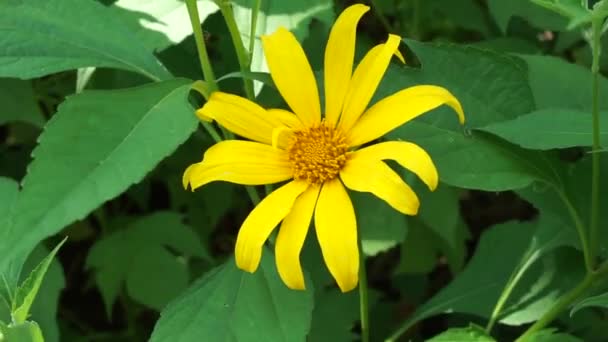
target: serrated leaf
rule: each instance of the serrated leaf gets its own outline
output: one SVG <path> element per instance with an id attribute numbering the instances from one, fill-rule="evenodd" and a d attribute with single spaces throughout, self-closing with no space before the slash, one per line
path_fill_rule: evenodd
<path id="1" fill-rule="evenodd" d="M 391 67 L 375 96 L 380 99 L 408 86 L 420 84 L 430 84 L 443 86 L 455 95 L 462 104 L 467 120 L 466 126 L 473 128 L 511 119 L 534 109 L 532 93 L 528 84 L 525 64 L 521 60 L 504 55 L 475 48 L 449 45 L 426 44 L 408 40 L 408 44 L 422 61 L 422 69 Z M 525 187 L 540 178 L 550 177 L 550 173 L 537 163 L 544 163 L 545 158 L 534 153 L 524 151 L 514 146 L 485 135 L 476 133 L 460 126 L 452 109 L 440 108 L 400 127 L 386 135 L 390 140 L 407 140 L 420 144 L 431 156 L 436 164 L 442 182 L 459 187 L 495 191 Z"/>
<path id="2" fill-rule="evenodd" d="M 28 252 L 42 239 L 58 231 L 66 225 L 84 216 L 101 204 L 126 190 L 130 185 L 139 181 L 193 132 L 197 121 L 188 102 L 189 80 L 174 80 L 125 90 L 85 92 L 69 98 L 61 106 L 40 137 L 38 147 L 33 151 L 34 159 L 29 166 L 27 175 L 23 181 L 23 188 L 16 200 L 13 212 L 4 228 L 0 232 L 0 270 L 15 256 L 24 251 Z"/>
<path id="3" fill-rule="evenodd" d="M 13 323 L 18 324 L 24 323 L 28 317 L 30 309 L 36 297 L 49 267 L 53 259 L 58 251 L 67 239 L 66 237 L 35 267 L 21 285 L 17 289 L 12 306 L 11 314 Z"/>
<path id="4" fill-rule="evenodd" d="M 2 103 L 2 107 L 0 110 L 0 125 L 10 122 L 19 121 L 29 123 L 35 126 L 40 127 L 44 126 L 45 120 L 37 104 L 33 89 L 30 81 L 26 81 L 15 79 L 0 79 L 0 103 Z"/>
<path id="5" fill-rule="evenodd" d="M 578 146 L 592 146 L 592 118 L 591 113 L 567 109 L 553 108 L 555 109 L 542 109 L 519 117 L 513 120 L 497 123 L 481 128 L 481 130 L 497 135 L 506 140 L 528 149 L 545 150 Z M 605 144 L 608 140 L 608 112 L 602 112 L 600 123 L 600 139 Z"/>
<path id="6" fill-rule="evenodd" d="M 496 340 L 490 336 L 481 328 L 474 326 L 464 328 L 452 328 L 426 341 L 429 342 L 495 342 Z"/>
<path id="7" fill-rule="evenodd" d="M 95 270 L 95 278 L 102 295 L 108 316 L 111 315 L 113 304 L 121 288 L 126 285 L 127 293 L 135 300 L 149 307 L 160 310 L 187 287 L 189 280 L 188 264 L 172 253 L 166 248 L 170 248 L 181 256 L 204 258 L 209 259 L 207 252 L 194 232 L 182 222 L 182 218 L 179 214 L 170 212 L 159 212 L 148 216 L 142 217 L 125 228 L 102 239 L 93 246 L 87 258 L 87 267 Z"/>
<path id="8" fill-rule="evenodd" d="M 9 0 L 0 2 L 0 45 L 8 48 L 0 50 L 0 77 L 34 78 L 66 70 L 92 66 L 118 68 L 138 72 L 154 80 L 168 79 L 171 75 L 154 56 L 151 50 L 141 43 L 135 34 L 105 7 L 96 1 L 66 0 Z"/>
<path id="9" fill-rule="evenodd" d="M 306 276 L 306 283 L 309 288 L 305 291 L 294 291 L 287 288 L 280 279 L 274 264 L 274 254 L 270 251 L 265 249 L 259 269 L 255 273 L 250 274 L 236 268 L 234 259 L 230 258 L 222 265 L 209 272 L 195 283 L 181 296 L 168 305 L 161 313 L 161 317 L 155 327 L 150 340 L 154 342 L 162 342 L 166 341 L 177 342 L 195 341 L 203 337 L 209 342 L 220 341 L 301 341 L 305 339 L 310 327 L 313 304 L 313 292 L 310 279 Z"/>

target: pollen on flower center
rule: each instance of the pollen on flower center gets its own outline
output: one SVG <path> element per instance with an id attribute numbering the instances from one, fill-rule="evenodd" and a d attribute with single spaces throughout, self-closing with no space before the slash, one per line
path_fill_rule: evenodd
<path id="1" fill-rule="evenodd" d="M 320 184 L 324 182 L 335 178 L 346 162 L 346 154 L 348 147 L 346 140 L 343 134 L 339 129 L 333 127 L 322 121 L 320 124 L 301 130 L 295 131 L 287 150 L 293 169 L 295 179 L 301 180 L 305 180 L 312 184 Z"/>

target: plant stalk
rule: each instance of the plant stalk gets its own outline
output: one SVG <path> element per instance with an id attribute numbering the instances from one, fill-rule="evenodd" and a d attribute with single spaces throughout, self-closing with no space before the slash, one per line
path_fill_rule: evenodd
<path id="1" fill-rule="evenodd" d="M 360 310 L 361 334 L 362 342 L 369 342 L 369 312 L 368 289 L 367 276 L 365 260 L 365 255 L 362 248 L 362 242 L 360 236 L 358 240 L 360 257 L 359 276 L 359 284 Z"/>
<path id="2" fill-rule="evenodd" d="M 199 60 L 205 81 L 207 82 L 210 93 L 218 89 L 216 80 L 209 58 L 206 47 L 205 39 L 204 39 L 199 16 L 198 14 L 197 1 L 195 0 L 185 0 L 188 12 L 192 27 L 197 49 Z"/>
<path id="3" fill-rule="evenodd" d="M 532 326 L 526 330 L 526 332 L 517 339 L 516 342 L 525 342 L 536 333 L 541 330 L 554 320 L 559 314 L 575 302 L 593 283 L 596 277 L 596 273 L 587 273 L 582 282 L 573 289 L 561 297 L 557 303 L 537 321 Z"/>
<path id="4" fill-rule="evenodd" d="M 233 8 L 229 1 L 221 0 L 216 2 L 217 3 L 223 16 L 229 31 L 237 57 L 246 95 L 252 101 L 255 97 L 253 86 L 253 82 L 250 78 L 246 78 L 245 75 L 249 71 L 250 63 L 250 57 L 245 47 L 235 20 Z M 252 10 L 252 18 L 254 13 L 257 21 L 257 12 Z"/>
<path id="5" fill-rule="evenodd" d="M 559 189 L 555 189 L 561 199 L 565 205 L 568 211 L 574 222 L 575 227 L 577 231 L 583 252 L 586 269 L 588 273 L 592 272 L 594 267 L 591 254 L 591 250 L 590 245 L 585 227 L 577 211 L 563 190 Z"/>
<path id="6" fill-rule="evenodd" d="M 590 253 L 592 265 L 595 266 L 598 251 L 599 231 L 600 179 L 600 129 L 599 102 L 599 66 L 601 47 L 601 41 L 602 21 L 595 19 L 592 22 L 592 29 L 591 46 L 593 58 L 591 70 L 592 72 L 592 108 L 593 128 L 592 167 L 591 192 L 591 211 L 589 232 L 590 248 Z"/>

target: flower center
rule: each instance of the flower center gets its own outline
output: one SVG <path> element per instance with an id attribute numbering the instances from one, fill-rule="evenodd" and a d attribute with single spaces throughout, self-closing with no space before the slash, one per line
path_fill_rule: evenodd
<path id="1" fill-rule="evenodd" d="M 345 137 L 339 129 L 330 126 L 323 121 L 319 124 L 305 129 L 295 131 L 287 150 L 294 172 L 294 178 L 300 180 L 305 180 L 312 184 L 320 184 L 328 180 L 334 179 L 346 162 L 346 154 L 348 146 Z"/>

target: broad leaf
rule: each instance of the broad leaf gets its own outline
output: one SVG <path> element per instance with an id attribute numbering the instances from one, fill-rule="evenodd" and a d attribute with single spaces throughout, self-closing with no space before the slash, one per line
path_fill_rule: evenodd
<path id="1" fill-rule="evenodd" d="M 529 55 L 519 55 L 527 63 L 529 72 L 529 83 L 533 93 L 536 105 L 536 109 L 555 108 L 561 107 L 565 108 L 578 110 L 591 113 L 592 93 L 591 89 L 592 85 L 592 75 L 589 69 L 582 66 L 570 63 L 562 59 L 551 56 Z M 600 109 L 608 109 L 608 97 L 604 96 L 599 96 Z M 600 80 L 599 85 L 600 89 L 608 89 L 608 80 L 604 77 L 600 76 Z"/>
<path id="2" fill-rule="evenodd" d="M 429 342 L 494 342 L 497 341 L 490 336 L 481 328 L 474 326 L 464 328 L 452 328 L 426 341 Z"/>
<path id="3" fill-rule="evenodd" d="M 512 273 L 524 265 L 531 265 L 543 255 L 562 245 L 566 245 L 573 239 L 569 227 L 552 224 L 555 221 L 541 222 L 534 224 L 525 224 L 509 223 L 496 226 L 482 235 L 481 240 L 473 257 L 462 273 L 436 295 L 420 307 L 404 325 L 409 326 L 422 319 L 444 312 L 461 312 L 488 318 L 499 296 Z M 507 309 L 513 312 L 525 305 L 533 304 L 534 298 L 525 297 L 527 288 L 515 293 L 517 298 L 512 299 Z"/>
<path id="4" fill-rule="evenodd" d="M 532 0 L 533 3 L 548 9 L 565 17 L 570 19 L 567 29 L 571 30 L 581 25 L 590 23 L 592 19 L 592 14 L 587 8 L 583 6 L 580 0 Z"/>
<path id="5" fill-rule="evenodd" d="M 66 70 L 92 66 L 118 68 L 138 72 L 154 80 L 169 79 L 170 74 L 153 55 L 153 51 L 141 43 L 138 38 L 113 12 L 96 1 L 66 0 L 7 0 L 0 2 L 0 46 L 11 47 L 0 50 L 0 77 L 32 78 Z"/>
<path id="6" fill-rule="evenodd" d="M 84 216 L 101 204 L 126 190 L 131 185 L 139 181 L 160 161 L 169 154 L 191 134 L 196 127 L 196 119 L 188 102 L 189 82 L 184 80 L 174 80 L 131 89 L 112 91 L 90 91 L 71 97 L 60 106 L 58 112 L 49 123 L 39 140 L 39 145 L 33 152 L 34 158 L 23 181 L 23 187 L 14 205 L 14 215 L 9 216 L 8 223 L 0 232 L 0 269 L 23 251 L 28 252 L 42 239 L 58 231 L 66 225 Z"/>
<path id="7" fill-rule="evenodd" d="M 422 69 L 402 68 L 391 68 L 377 91 L 377 98 L 387 96 L 405 87 L 420 84 L 431 84 L 443 86 L 450 91 L 460 100 L 467 118 L 466 126 L 472 128 L 508 120 L 533 110 L 534 106 L 532 94 L 528 85 L 525 64 L 519 59 L 470 47 L 426 44 L 407 40 L 408 45 L 422 61 Z M 485 135 L 473 132 L 458 125 L 455 115 L 451 109 L 441 108 L 412 122 L 407 123 L 387 135 L 390 140 L 409 140 L 419 144 L 428 151 L 436 164 L 442 181 L 453 186 L 494 191 L 525 187 L 535 180 L 550 178 L 550 172 L 545 171 L 546 158 L 536 153 L 524 151 L 514 146 Z"/>
<path id="8" fill-rule="evenodd" d="M 494 134 L 506 140 L 528 149 L 545 150 L 578 146 L 592 146 L 592 114 L 575 110 L 555 108 L 556 109 L 542 109 L 519 117 L 513 120 L 492 124 L 481 129 Z M 608 112 L 602 112 L 600 123 L 600 139 L 605 144 L 608 140 Z"/>
<path id="9" fill-rule="evenodd" d="M 310 278 L 306 279 L 307 291 L 294 291 L 287 288 L 280 279 L 275 267 L 274 256 L 269 250 L 265 250 L 259 267 L 255 273 L 249 274 L 236 268 L 234 258 L 229 259 L 222 265 L 206 274 L 179 298 L 174 301 L 161 313 L 161 317 L 157 323 L 151 337 L 151 342 L 161 342 L 165 341 L 178 342 L 195 341 L 203 337 L 207 341 L 301 341 L 305 339 L 310 327 L 313 304 L 313 293 Z"/>
<path id="10" fill-rule="evenodd" d="M 187 287 L 189 280 L 188 264 L 183 261 L 181 257 L 188 257 L 209 258 L 199 239 L 189 226 L 183 225 L 181 215 L 170 212 L 160 212 L 140 218 L 125 228 L 102 239 L 93 246 L 87 258 L 87 268 L 94 268 L 96 281 L 102 295 L 108 316 L 110 317 L 114 302 L 124 284 L 130 297 L 149 307 L 160 310 Z M 168 248 L 180 255 L 175 255 Z"/>
<path id="11" fill-rule="evenodd" d="M 407 233 L 407 221 L 405 216 L 392 208 L 380 199 L 368 193 L 363 193 L 351 192 L 351 196 L 357 217 L 357 224 L 359 228 L 362 240 L 362 245 L 363 253 L 373 256 L 399 244 L 403 241 Z"/>
<path id="12" fill-rule="evenodd" d="M 555 328 L 551 328 L 547 329 L 544 329 L 536 333 L 531 335 L 529 340 L 533 342 L 581 342 L 585 341 L 574 336 L 564 333 L 559 333 Z"/>
<path id="13" fill-rule="evenodd" d="M 510 22 L 513 17 L 520 17 L 526 20 L 536 27 L 541 29 L 556 30 L 564 30 L 567 25 L 567 20 L 556 13 L 536 5 L 531 0 L 511 0 L 507 1 L 501 0 L 489 0 L 488 5 L 490 13 L 494 18 L 498 26 L 504 34 L 506 33 Z"/>
<path id="14" fill-rule="evenodd" d="M 8 326 L 1 322 L 0 323 L 0 341 L 13 342 L 44 342 L 45 340 L 42 334 L 42 332 L 39 326 L 36 322 L 29 321 L 17 324 L 12 324 Z"/>
<path id="15" fill-rule="evenodd" d="M 122 18 L 124 23 L 130 26 L 131 30 L 134 34 L 142 43 L 153 51 L 163 50 L 173 44 L 179 43 L 192 33 L 192 29 L 185 1 L 175 0 L 118 0 L 112 4 L 111 8 Z M 202 22 L 211 14 L 218 10 L 217 6 L 213 1 L 205 0 L 198 0 L 197 5 L 199 14 L 199 18 Z"/>
<path id="16" fill-rule="evenodd" d="M 15 79 L 4 79 L 0 78 L 0 103 L 2 103 L 2 107 L 0 110 L 0 126 L 8 122 L 18 121 L 30 123 L 38 127 L 43 127 L 45 120 L 37 104 L 34 92 L 30 81 L 26 81 Z"/>
<path id="17" fill-rule="evenodd" d="M 41 285 L 54 257 L 67 238 L 64 238 L 31 272 L 21 285 L 17 289 L 12 307 L 11 313 L 13 322 L 17 324 L 24 323 L 28 317 L 30 309 L 37 295 Z"/>
<path id="18" fill-rule="evenodd" d="M 278 0 L 266 0 L 261 2 L 261 5 L 256 26 L 256 32 L 255 36 L 256 42 L 253 51 L 250 51 L 251 59 L 251 71 L 260 72 L 268 72 L 268 70 L 259 37 L 262 35 L 271 34 L 280 27 L 284 27 L 293 32 L 296 37 L 302 42 L 308 34 L 308 28 L 310 23 L 313 18 L 329 24 L 331 23 L 334 17 L 333 8 L 333 2 L 329 0 L 292 0 L 288 1 Z M 249 46 L 251 26 L 251 7 L 254 2 L 247 0 L 233 0 L 235 20 L 239 25 L 239 30 L 245 46 Z"/>
<path id="19" fill-rule="evenodd" d="M 586 298 L 580 301 L 574 305 L 570 312 L 571 316 L 579 311 L 584 308 L 593 307 L 608 308 L 608 293 L 603 294 Z"/>

